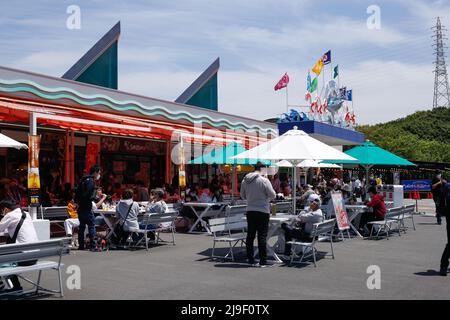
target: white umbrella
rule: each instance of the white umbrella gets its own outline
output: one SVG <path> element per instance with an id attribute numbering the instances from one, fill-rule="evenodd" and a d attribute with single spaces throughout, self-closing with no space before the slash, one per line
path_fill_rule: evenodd
<path id="1" fill-rule="evenodd" d="M 261 144 L 256 147 L 232 157 L 238 159 L 254 159 L 277 160 L 281 159 L 290 161 L 294 166 L 294 184 L 293 200 L 294 214 L 296 211 L 296 173 L 297 165 L 304 160 L 314 160 L 318 161 L 325 160 L 357 160 L 352 157 L 311 137 L 302 130 L 297 130 L 297 126 L 294 129 L 289 131 L 278 137 Z"/>
<path id="2" fill-rule="evenodd" d="M 23 144 L 4 135 L 0 133 L 0 147 L 4 147 L 20 149 L 26 149 L 28 148 L 26 144 Z"/>
<path id="3" fill-rule="evenodd" d="M 305 169 L 305 184 L 306 182 L 307 170 L 310 168 L 331 168 L 342 169 L 342 166 L 335 164 L 328 163 L 324 163 L 314 160 L 304 160 L 298 164 L 297 167 Z M 289 168 L 293 167 L 292 163 L 286 160 L 283 160 L 276 163 L 275 166 L 281 167 L 285 167 Z"/>
<path id="4" fill-rule="evenodd" d="M 297 167 L 304 168 L 342 168 L 340 165 L 328 163 L 324 163 L 314 160 L 302 160 L 297 166 Z M 276 163 L 275 162 L 275 166 L 282 167 L 293 167 L 292 163 L 286 160 L 283 160 Z"/>

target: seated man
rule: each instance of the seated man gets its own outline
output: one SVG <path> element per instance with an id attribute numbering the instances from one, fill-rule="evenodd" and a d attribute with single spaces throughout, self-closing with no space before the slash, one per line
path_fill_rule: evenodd
<path id="1" fill-rule="evenodd" d="M 7 243 L 26 243 L 39 241 L 30 215 L 17 207 L 14 201 L 5 200 L 0 202 L 0 233 L 6 232 L 10 235 Z M 7 278 L 4 282 L 9 284 L 11 288 L 7 288 L 0 280 L 0 287 L 2 286 L 3 290 L 0 288 L 0 292 L 19 292 L 23 290 L 18 278 L 16 275 Z M 16 263 L 19 266 L 28 266 L 36 264 L 37 260 L 31 260 L 29 261 L 24 261 Z"/>
<path id="2" fill-rule="evenodd" d="M 323 216 L 322 212 L 320 208 L 320 198 L 317 194 L 312 194 L 308 199 L 309 207 L 306 211 L 302 211 L 299 215 L 294 218 L 290 225 L 283 222 L 281 226 L 285 233 L 285 248 L 284 253 L 287 257 L 291 255 L 291 245 L 286 243 L 295 239 L 306 242 L 311 242 L 311 232 L 313 228 L 313 224 L 318 223 L 323 221 Z"/>
<path id="3" fill-rule="evenodd" d="M 360 222 L 360 232 L 367 235 L 370 234 L 371 228 L 368 227 L 367 223 L 371 221 L 383 221 L 386 213 L 386 209 L 383 195 L 378 194 L 375 186 L 371 186 L 368 190 L 368 194 L 370 195 L 371 201 L 365 203 L 367 207 L 373 208 L 373 212 L 364 212 L 361 217 Z"/>
<path id="4" fill-rule="evenodd" d="M 151 200 L 148 204 L 146 208 L 146 212 L 145 216 L 148 216 L 154 214 L 161 214 L 167 212 L 168 208 L 167 205 L 163 199 L 164 195 L 164 191 L 160 188 L 156 188 L 158 189 L 153 189 L 151 192 Z M 143 224 L 145 223 L 140 223 L 140 226 L 139 224 L 140 229 L 155 229 L 159 227 L 161 226 L 151 224 L 147 225 Z M 150 235 L 150 238 L 153 239 L 153 235 Z"/>

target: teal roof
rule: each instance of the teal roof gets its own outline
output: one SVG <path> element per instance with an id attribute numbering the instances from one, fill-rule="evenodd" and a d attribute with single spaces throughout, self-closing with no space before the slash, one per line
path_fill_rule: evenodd
<path id="1" fill-rule="evenodd" d="M 247 165 L 251 165 L 255 164 L 260 161 L 270 166 L 271 162 L 269 161 L 265 161 L 254 159 L 232 159 L 230 158 L 248 150 L 240 144 L 235 142 L 233 142 L 225 146 L 213 149 L 210 153 L 206 154 L 188 162 L 188 164 L 217 164 L 219 165 L 224 164 Z"/>
<path id="2" fill-rule="evenodd" d="M 344 152 L 348 155 L 358 159 L 357 161 L 344 160 L 335 161 L 331 160 L 323 161 L 321 162 L 328 163 L 355 164 L 362 165 L 383 165 L 406 166 L 416 166 L 415 164 L 388 151 L 381 148 L 370 141 L 366 141 L 361 145 L 355 147 Z"/>

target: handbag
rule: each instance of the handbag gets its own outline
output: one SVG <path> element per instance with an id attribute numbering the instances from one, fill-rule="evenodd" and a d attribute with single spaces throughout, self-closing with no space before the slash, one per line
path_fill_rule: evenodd
<path id="1" fill-rule="evenodd" d="M 132 202 L 128 210 L 124 220 L 122 224 L 120 222 L 116 224 L 113 231 L 112 242 L 114 243 L 118 243 L 124 238 L 127 233 L 124 229 L 123 227 L 128 217 L 134 202 Z"/>

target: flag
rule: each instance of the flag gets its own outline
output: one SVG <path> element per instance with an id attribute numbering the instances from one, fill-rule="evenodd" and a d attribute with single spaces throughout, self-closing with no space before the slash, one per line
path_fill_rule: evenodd
<path id="1" fill-rule="evenodd" d="M 317 88 L 317 76 L 316 79 L 315 77 L 311 83 L 309 92 L 311 92 L 311 93 L 315 91 Z"/>
<path id="2" fill-rule="evenodd" d="M 341 98 L 345 98 L 346 96 L 346 87 L 343 87 L 339 89 L 339 94 Z"/>
<path id="3" fill-rule="evenodd" d="M 347 90 L 345 96 L 345 98 L 344 99 L 348 101 L 352 101 L 352 90 Z"/>
<path id="4" fill-rule="evenodd" d="M 310 73 L 308 70 L 307 83 L 307 90 L 309 93 L 311 86 L 311 78 Z"/>
<path id="5" fill-rule="evenodd" d="M 324 65 L 331 63 L 331 50 L 328 51 L 324 54 L 322 58 L 323 64 Z"/>
<path id="6" fill-rule="evenodd" d="M 287 87 L 287 86 L 289 82 L 289 77 L 286 72 L 275 86 L 274 89 L 276 91 L 281 89 Z"/>
<path id="7" fill-rule="evenodd" d="M 323 67 L 323 60 L 322 58 L 318 60 L 311 70 L 315 73 L 317 74 L 315 75 L 320 75 L 321 71 Z"/>
<path id="8" fill-rule="evenodd" d="M 339 74 L 338 65 L 336 65 L 333 70 L 334 71 L 333 78 L 334 80 Z"/>

